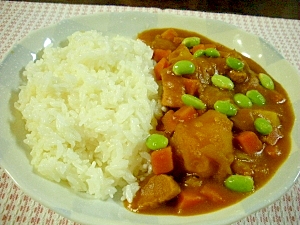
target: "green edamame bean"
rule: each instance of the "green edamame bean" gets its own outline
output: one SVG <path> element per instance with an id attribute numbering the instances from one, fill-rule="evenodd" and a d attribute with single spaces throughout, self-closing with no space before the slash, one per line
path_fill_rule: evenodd
<path id="1" fill-rule="evenodd" d="M 234 87 L 234 83 L 230 80 L 231 79 L 225 76 L 216 74 L 212 76 L 211 80 L 214 85 L 220 88 L 225 89 L 232 90 Z"/>
<path id="2" fill-rule="evenodd" d="M 196 68 L 193 62 L 192 62 L 188 60 L 181 60 L 177 62 L 173 65 L 173 68 L 172 68 L 175 75 L 188 75 L 194 73 Z"/>
<path id="3" fill-rule="evenodd" d="M 252 103 L 250 99 L 245 95 L 240 93 L 236 93 L 238 94 L 235 94 L 233 98 L 235 103 L 240 107 L 243 108 L 248 108 L 252 107 Z"/>
<path id="4" fill-rule="evenodd" d="M 206 108 L 206 104 L 202 102 L 202 100 L 192 95 L 188 94 L 183 94 L 181 97 L 182 100 L 185 105 L 192 106 L 196 109 L 204 109 Z"/>
<path id="5" fill-rule="evenodd" d="M 255 118 L 254 125 L 255 129 L 261 134 L 263 135 L 267 135 L 271 133 L 273 129 L 273 128 L 270 122 L 267 120 L 263 118 L 257 118 L 256 120 Z"/>
<path id="6" fill-rule="evenodd" d="M 267 76 L 269 75 L 263 73 L 259 73 L 258 76 L 259 79 L 262 86 L 268 89 L 273 90 L 274 90 L 274 83 L 270 76 Z"/>
<path id="7" fill-rule="evenodd" d="M 252 103 L 259 105 L 261 105 L 261 106 L 265 104 L 266 102 L 265 98 L 264 97 L 259 91 L 255 90 L 250 90 L 246 92 L 246 96 L 252 101 Z"/>
<path id="8" fill-rule="evenodd" d="M 186 47 L 190 48 L 196 45 L 200 44 L 200 38 L 198 37 L 188 37 L 184 39 L 183 38 L 182 45 L 183 43 Z"/>
<path id="9" fill-rule="evenodd" d="M 236 115 L 237 111 L 237 109 L 232 103 L 231 104 L 229 100 L 219 100 L 214 103 L 214 108 L 215 110 L 228 116 L 232 116 Z"/>
<path id="10" fill-rule="evenodd" d="M 146 145 L 148 148 L 152 150 L 156 150 L 167 147 L 168 143 L 168 138 L 163 135 L 157 134 L 151 134 L 146 140 Z"/>
<path id="11" fill-rule="evenodd" d="M 205 49 L 205 55 L 211 57 L 220 57 L 220 54 L 218 50 L 214 48 L 209 48 Z"/>
<path id="12" fill-rule="evenodd" d="M 193 55 L 195 57 L 200 57 L 204 55 L 205 55 L 205 50 L 199 49 L 201 50 L 197 50 Z"/>
<path id="13" fill-rule="evenodd" d="M 224 183 L 227 188 L 233 191 L 240 192 L 249 192 L 253 190 L 254 188 L 254 182 L 252 177 L 250 176 L 246 176 L 235 174 L 237 175 L 232 175 L 227 178 Z"/>
<path id="14" fill-rule="evenodd" d="M 232 57 L 228 57 L 226 60 L 226 64 L 231 68 L 235 70 L 242 70 L 244 66 L 244 63 L 240 60 L 236 58 Z"/>

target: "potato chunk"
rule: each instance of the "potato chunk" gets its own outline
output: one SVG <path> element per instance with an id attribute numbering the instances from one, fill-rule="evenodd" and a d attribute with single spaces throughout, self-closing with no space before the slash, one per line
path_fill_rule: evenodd
<path id="1" fill-rule="evenodd" d="M 201 116 L 183 123 L 178 124 L 170 143 L 173 145 L 176 154 L 182 159 L 184 168 L 188 172 L 197 174 L 201 177 L 206 178 L 213 176 L 219 179 L 223 179 L 227 174 L 231 174 L 230 164 L 232 163 L 234 158 L 232 142 L 232 123 L 225 115 L 213 110 L 209 110 Z"/>

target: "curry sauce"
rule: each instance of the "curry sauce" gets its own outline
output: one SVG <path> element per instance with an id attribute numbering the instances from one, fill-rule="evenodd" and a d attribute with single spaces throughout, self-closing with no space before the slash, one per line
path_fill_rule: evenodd
<path id="1" fill-rule="evenodd" d="M 190 215 L 201 214 L 211 212 L 233 204 L 252 194 L 270 180 L 287 157 L 290 151 L 291 139 L 290 134 L 294 121 L 293 109 L 287 94 L 281 85 L 277 82 L 257 63 L 234 50 L 213 41 L 197 33 L 178 29 L 168 28 L 147 30 L 139 34 L 138 38 L 151 47 L 154 52 L 153 58 L 156 62 L 155 77 L 162 90 L 161 99 L 163 114 L 153 132 L 167 137 L 169 141 L 167 147 L 171 152 L 172 156 L 171 169 L 167 172 L 152 174 L 140 183 L 141 188 L 137 193 L 132 203 L 125 202 L 125 206 L 130 210 L 138 213 L 155 214 Z M 245 192 L 231 190 L 223 183 L 227 178 L 235 174 L 250 177 L 254 182 L 254 188 Z M 249 90 L 256 90 L 264 97 L 265 103 L 261 104 L 251 103 L 251 107 L 240 107 L 233 97 L 238 93 L 246 95 Z M 195 70 L 189 74 L 175 75 L 173 68 L 174 64 L 182 60 L 187 60 L 195 66 Z M 227 89 L 213 84 L 212 77 L 216 74 L 229 78 L 234 85 L 234 89 Z M 218 111 L 215 103 L 219 101 L 229 102 L 236 110 L 235 114 L 230 116 Z M 258 131 L 254 123 L 257 118 L 262 118 L 271 123 L 272 129 L 268 134 L 263 134 Z M 199 109 L 185 103 L 181 98 L 185 94 L 196 97 L 206 106 Z M 265 88 L 261 83 L 259 77 L 259 73 L 268 74 L 274 83 L 275 89 Z M 239 60 L 243 65 L 243 69 L 233 69 L 225 61 L 230 57 Z M 183 40 L 188 37 L 197 37 L 201 41 L 191 46 L 184 45 Z M 250 133 L 257 138 L 250 141 L 249 146 L 245 145 L 241 136 Z M 204 55 L 207 49 L 217 50 L 218 56 Z M 202 50 L 200 57 L 195 55 L 197 50 Z M 254 149 L 255 141 L 259 143 Z"/>

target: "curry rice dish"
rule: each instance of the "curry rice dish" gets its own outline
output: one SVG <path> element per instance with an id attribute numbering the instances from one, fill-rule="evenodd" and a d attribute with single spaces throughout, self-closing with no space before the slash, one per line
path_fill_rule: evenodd
<path id="1" fill-rule="evenodd" d="M 265 184 L 274 174 L 288 155 L 290 150 L 290 134 L 294 119 L 292 107 L 286 92 L 267 72 L 256 63 L 237 52 L 194 32 L 169 28 L 148 30 L 138 34 L 138 40 L 133 40 L 122 37 L 111 38 L 105 37 L 95 31 L 83 32 L 76 32 L 68 38 L 69 44 L 62 48 L 47 47 L 41 59 L 28 64 L 24 72 L 27 82 L 22 85 L 16 108 L 20 110 L 25 120 L 28 133 L 25 142 L 31 147 L 32 165 L 42 176 L 57 182 L 66 181 L 73 190 L 87 193 L 99 199 L 113 198 L 118 189 L 122 190 L 122 200 L 126 208 L 137 213 L 185 215 L 193 215 L 215 211 L 235 203 L 250 195 Z"/>

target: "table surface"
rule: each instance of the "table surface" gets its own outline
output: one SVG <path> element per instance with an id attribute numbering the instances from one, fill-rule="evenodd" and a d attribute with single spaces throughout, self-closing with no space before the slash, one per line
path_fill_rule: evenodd
<path id="1" fill-rule="evenodd" d="M 33 30 L 57 23 L 63 19 L 79 15 L 91 14 L 99 12 L 130 11 L 146 11 L 155 13 L 160 10 L 152 8 L 121 6 L 116 6 L 81 4 L 44 3 L 30 2 L 0 1 L 0 61 L 13 45 Z M 221 20 L 233 24 L 246 31 L 259 36 L 275 47 L 298 71 L 300 76 L 300 20 L 292 19 L 276 18 L 233 14 L 227 13 L 217 13 L 201 11 L 167 9 L 166 12 L 182 15 L 191 15 L 206 18 Z M 37 202 L 28 196 L 17 187 L 4 169 L 0 167 L 0 224 L 78 224 L 61 216 Z M 266 224 L 293 224 L 300 224 L 300 179 L 298 179 L 293 186 L 287 193 L 274 203 L 267 207 L 235 223 L 235 225 Z"/>

